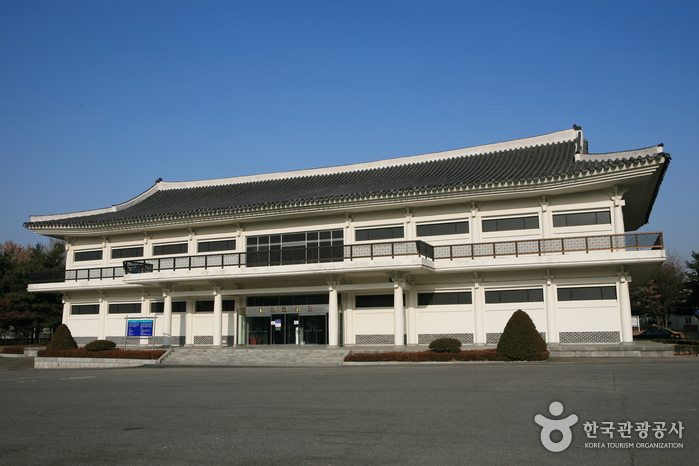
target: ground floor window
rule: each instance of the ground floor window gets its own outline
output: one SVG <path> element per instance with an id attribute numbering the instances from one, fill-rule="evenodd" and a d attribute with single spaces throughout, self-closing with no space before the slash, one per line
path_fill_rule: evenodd
<path id="1" fill-rule="evenodd" d="M 558 288 L 558 301 L 571 301 L 594 300 L 616 300 L 616 286 L 596 286 L 594 287 L 580 287 Z"/>
<path id="2" fill-rule="evenodd" d="M 141 302 L 138 303 L 115 303 L 109 304 L 109 314 L 141 314 Z"/>
<path id="3" fill-rule="evenodd" d="M 443 305 L 472 304 L 472 299 L 471 292 L 436 292 L 432 293 L 418 293 L 418 306 Z"/>
<path id="4" fill-rule="evenodd" d="M 81 305 L 71 305 L 71 315 L 94 315 L 99 314 L 99 304 L 83 304 Z"/>
<path id="5" fill-rule="evenodd" d="M 487 304 L 506 303 L 531 302 L 543 302 L 543 289 L 521 289 L 517 290 L 509 290 L 487 291 L 485 293 L 485 300 Z"/>
<path id="6" fill-rule="evenodd" d="M 172 313 L 186 313 L 186 301 L 172 301 Z M 150 309 L 151 313 L 164 313 L 164 302 L 151 302 L 151 307 Z"/>

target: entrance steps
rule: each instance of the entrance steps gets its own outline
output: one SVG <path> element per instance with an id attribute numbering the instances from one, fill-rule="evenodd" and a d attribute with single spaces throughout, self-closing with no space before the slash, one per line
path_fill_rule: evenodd
<path id="1" fill-rule="evenodd" d="M 648 341 L 643 342 L 637 341 L 632 343 L 621 344 L 548 344 L 548 348 L 551 358 L 613 358 L 617 357 L 624 358 L 670 358 L 674 357 L 674 346 Z"/>
<path id="2" fill-rule="evenodd" d="M 293 348 L 286 347 L 248 348 L 229 348 L 174 348 L 161 363 L 165 365 L 192 365 L 215 366 L 339 366 L 350 351 L 342 348 L 336 349 L 331 349 L 323 347 L 315 347 Z"/>

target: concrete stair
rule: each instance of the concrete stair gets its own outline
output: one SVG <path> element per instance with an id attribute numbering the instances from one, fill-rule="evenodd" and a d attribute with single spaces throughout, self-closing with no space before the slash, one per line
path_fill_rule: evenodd
<path id="1" fill-rule="evenodd" d="M 672 346 L 650 341 L 645 342 L 635 341 L 633 343 L 625 344 L 548 344 L 548 348 L 551 358 L 654 358 L 670 358 L 674 357 L 674 347 Z"/>
<path id="2" fill-rule="evenodd" d="M 340 366 L 344 358 L 351 351 L 344 349 L 330 349 L 321 347 L 309 348 L 271 348 L 173 348 L 161 363 L 165 365 L 191 365 L 214 366 Z"/>

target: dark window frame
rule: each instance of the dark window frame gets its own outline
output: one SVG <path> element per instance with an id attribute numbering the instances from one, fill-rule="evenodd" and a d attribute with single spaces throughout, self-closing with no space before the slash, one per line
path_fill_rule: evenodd
<path id="1" fill-rule="evenodd" d="M 210 252 L 231 251 L 236 251 L 236 239 L 226 239 L 228 240 L 223 240 L 201 241 L 197 243 L 197 252 L 200 253 Z"/>
<path id="2" fill-rule="evenodd" d="M 456 222 L 446 222 L 438 223 L 418 224 L 416 230 L 417 237 L 436 236 L 456 235 L 463 234 L 469 234 L 470 230 L 469 221 L 460 221 Z M 450 229 L 451 226 L 455 227 L 453 232 L 441 232 L 440 229 Z"/>
<path id="3" fill-rule="evenodd" d="M 394 294 L 382 294 L 380 295 L 359 295 L 355 296 L 355 309 L 387 308 L 394 308 Z M 403 306 L 405 307 L 406 296 L 403 293 Z M 388 304 L 390 300 L 390 305 Z"/>
<path id="4" fill-rule="evenodd" d="M 469 291 L 461 291 L 457 292 L 428 292 L 418 293 L 418 307 L 438 306 L 445 305 L 468 305 L 472 304 L 472 293 Z"/>
<path id="5" fill-rule="evenodd" d="M 506 231 L 531 230 L 540 229 L 539 215 L 531 215 L 529 216 L 495 218 L 482 219 L 482 229 L 483 233 Z"/>
<path id="6" fill-rule="evenodd" d="M 142 314 L 142 305 L 141 301 L 136 303 L 110 303 L 109 305 L 108 314 Z"/>
<path id="7" fill-rule="evenodd" d="M 379 241 L 397 239 L 403 239 L 405 236 L 404 225 L 399 226 L 360 229 L 355 230 L 355 241 Z"/>
<path id="8" fill-rule="evenodd" d="M 71 304 L 71 315 L 99 315 L 99 304 Z"/>
<path id="9" fill-rule="evenodd" d="M 188 254 L 188 243 L 187 242 L 183 243 L 174 243 L 153 245 L 153 256 L 173 255 L 184 254 Z M 178 251 L 174 250 L 178 248 Z"/>
<path id="10" fill-rule="evenodd" d="M 561 287 L 557 288 L 557 299 L 559 302 L 578 301 L 615 301 L 618 299 L 615 285 L 576 287 Z"/>
<path id="11" fill-rule="evenodd" d="M 553 215 L 553 225 L 555 228 L 564 227 L 569 227 L 595 225 L 607 225 L 611 224 L 611 212 L 608 210 L 600 210 L 602 211 L 579 212 L 556 214 Z"/>
<path id="12" fill-rule="evenodd" d="M 485 304 L 505 304 L 531 302 L 544 302 L 543 288 L 531 288 L 527 289 L 515 289 L 489 290 L 485 291 Z"/>
<path id="13" fill-rule="evenodd" d="M 134 247 L 113 248 L 111 251 L 111 259 L 120 259 L 140 257 L 144 256 L 144 246 L 132 246 Z"/>
<path id="14" fill-rule="evenodd" d="M 74 254 L 74 262 L 92 261 L 103 260 L 103 249 L 98 250 L 94 250 L 76 251 Z M 97 257 L 91 257 L 91 255 L 95 255 Z"/>
<path id="15" fill-rule="evenodd" d="M 150 314 L 160 314 L 164 313 L 164 301 L 158 301 L 156 302 L 151 302 L 150 309 Z M 186 301 L 174 301 L 173 299 L 172 306 L 172 313 L 186 313 Z"/>

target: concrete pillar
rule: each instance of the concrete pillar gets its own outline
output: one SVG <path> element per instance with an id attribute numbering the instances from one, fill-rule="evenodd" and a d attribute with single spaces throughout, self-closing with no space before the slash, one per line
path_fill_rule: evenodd
<path id="1" fill-rule="evenodd" d="M 407 327 L 407 345 L 412 346 L 416 346 L 418 343 L 417 314 L 417 289 L 413 288 L 407 290 L 407 317 L 406 321 Z"/>
<path id="2" fill-rule="evenodd" d="M 67 325 L 70 317 L 70 313 L 71 307 L 70 303 L 67 297 L 65 296 L 64 296 L 62 301 L 63 305 L 62 322 L 62 323 Z"/>
<path id="3" fill-rule="evenodd" d="M 222 343 L 222 296 L 220 293 L 220 288 L 216 287 L 214 289 L 214 299 L 213 322 L 213 346 L 220 347 Z"/>
<path id="4" fill-rule="evenodd" d="M 477 345 L 482 345 L 486 344 L 486 337 L 484 319 L 485 296 L 483 288 L 480 284 L 482 280 L 477 278 L 474 281 L 474 285 L 472 289 L 474 315 L 474 343 Z"/>
<path id="5" fill-rule="evenodd" d="M 193 298 L 189 298 L 186 300 L 185 331 L 185 346 L 193 346 L 194 342 L 194 335 L 193 326 L 194 320 L 195 302 Z"/>
<path id="6" fill-rule="evenodd" d="M 552 237 L 552 218 L 551 214 L 548 209 L 550 203 L 550 199 L 548 199 L 543 195 L 540 204 L 542 210 L 541 213 L 541 225 L 542 237 L 545 239 Z"/>
<path id="7" fill-rule="evenodd" d="M 349 292 L 344 296 L 343 301 L 345 308 L 344 316 L 345 320 L 345 346 L 354 346 L 356 342 L 355 337 L 354 324 L 355 292 Z"/>
<path id="8" fill-rule="evenodd" d="M 546 279 L 545 292 L 545 298 L 546 320 L 547 324 L 546 333 L 546 337 L 547 343 L 559 343 L 559 337 L 557 323 L 557 301 L 552 281 L 554 277 L 550 275 L 543 277 Z"/>
<path id="9" fill-rule="evenodd" d="M 478 214 L 479 209 L 473 201 L 470 211 L 469 229 L 472 243 L 479 243 L 481 240 L 481 226 L 480 217 Z"/>
<path id="10" fill-rule="evenodd" d="M 98 340 L 106 340 L 105 330 L 106 332 L 106 318 L 108 311 L 108 304 L 106 301 L 105 296 L 101 295 L 99 301 L 99 315 Z"/>
<path id="11" fill-rule="evenodd" d="M 403 300 L 403 282 L 394 278 L 394 345 L 397 347 L 404 347 L 405 324 Z"/>
<path id="12" fill-rule="evenodd" d="M 163 316 L 164 320 L 163 325 L 163 347 L 169 347 L 171 344 L 172 320 L 172 297 L 168 288 L 163 291 L 164 301 L 164 307 Z"/>
<path id="13" fill-rule="evenodd" d="M 335 286 L 335 282 L 330 282 L 329 297 L 328 333 L 328 347 L 338 347 L 339 320 L 338 295 Z"/>
<path id="14" fill-rule="evenodd" d="M 627 344 L 633 343 L 633 331 L 631 319 L 631 311 L 629 291 L 629 283 L 632 279 L 627 273 L 622 272 L 618 274 L 619 280 L 618 285 L 621 331 L 621 339 L 622 343 Z"/>

